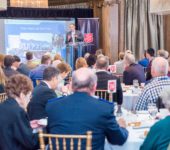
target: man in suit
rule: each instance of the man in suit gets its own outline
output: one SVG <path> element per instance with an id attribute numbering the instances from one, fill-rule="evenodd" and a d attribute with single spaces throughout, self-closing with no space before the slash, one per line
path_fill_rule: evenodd
<path id="1" fill-rule="evenodd" d="M 28 76 L 29 76 L 30 70 L 27 66 L 26 64 L 22 63 L 20 58 L 18 58 L 20 57 L 16 55 L 12 56 L 14 57 L 14 64 L 13 62 L 12 67 L 20 73 L 25 75 Z"/>
<path id="2" fill-rule="evenodd" d="M 92 131 L 93 136 L 92 141 L 92 149 L 97 150 L 104 150 L 104 146 L 105 136 L 111 144 L 120 145 L 124 144 L 128 136 L 128 131 L 125 129 L 126 125 L 125 120 L 121 119 L 117 122 L 113 113 L 113 104 L 108 102 L 105 100 L 98 99 L 94 97 L 96 89 L 97 83 L 97 77 L 92 69 L 86 68 L 81 68 L 73 72 L 72 81 L 72 86 L 73 94 L 65 97 L 53 99 L 48 101 L 46 108 L 48 119 L 48 129 L 49 133 L 56 134 L 84 134 L 88 131 Z M 85 147 L 85 143 L 83 142 L 81 147 Z"/>
<path id="3" fill-rule="evenodd" d="M 30 75 L 29 75 L 33 83 L 34 87 L 36 86 L 36 80 L 39 79 L 37 80 L 42 80 L 43 76 L 44 69 L 48 67 L 51 63 L 51 57 L 48 55 L 43 55 L 41 59 L 41 64 L 32 70 L 30 71 Z"/>
<path id="4" fill-rule="evenodd" d="M 75 23 L 74 25 L 73 23 L 69 25 L 69 27 L 70 31 L 66 34 L 66 44 L 72 43 L 81 42 L 84 40 L 83 34 L 79 31 L 75 29 Z"/>
<path id="5" fill-rule="evenodd" d="M 6 55 L 4 59 L 4 66 L 5 66 L 3 70 L 6 77 L 8 77 L 8 78 L 12 76 L 13 75 L 19 74 L 20 73 L 12 68 L 12 64 L 13 64 L 15 60 L 13 56 L 11 55 Z"/>
<path id="6" fill-rule="evenodd" d="M 96 65 L 96 70 L 97 68 L 96 74 L 98 79 L 97 84 L 97 89 L 102 89 L 107 90 L 108 86 L 108 80 L 116 80 L 117 85 L 116 89 L 116 93 L 113 94 L 113 100 L 117 102 L 118 106 L 118 110 L 117 113 L 121 113 L 121 107 L 123 100 L 123 96 L 122 89 L 120 81 L 120 79 L 115 76 L 111 73 L 107 71 L 109 65 L 109 61 L 108 57 L 104 56 L 101 56 L 97 58 Z"/>
<path id="7" fill-rule="evenodd" d="M 133 80 L 138 80 L 139 83 L 145 83 L 146 79 L 145 81 L 145 77 L 144 68 L 140 65 L 135 63 L 135 58 L 133 54 L 126 54 L 124 58 L 125 65 L 125 69 L 123 73 L 123 82 L 127 85 L 133 85 Z"/>
<path id="8" fill-rule="evenodd" d="M 33 91 L 32 98 L 28 106 L 28 112 L 30 119 L 30 120 L 34 120 L 41 119 L 47 117 L 47 115 L 45 109 L 46 104 L 49 99 L 52 99 L 57 97 L 56 93 L 55 92 L 56 87 L 57 89 L 58 82 L 58 78 L 59 72 L 56 68 L 52 67 L 47 67 L 44 71 L 43 75 L 43 79 L 38 86 L 35 87 Z"/>

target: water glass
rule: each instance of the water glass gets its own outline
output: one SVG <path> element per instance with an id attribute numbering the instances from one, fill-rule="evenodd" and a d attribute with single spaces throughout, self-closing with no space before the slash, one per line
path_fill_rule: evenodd
<path id="1" fill-rule="evenodd" d="M 151 118 L 155 118 L 157 113 L 158 113 L 158 111 L 157 107 L 155 103 L 149 103 L 148 106 L 148 111 L 150 115 L 151 116 L 153 117 Z"/>
<path id="2" fill-rule="evenodd" d="M 139 83 L 138 80 L 134 79 L 136 80 L 133 80 L 133 85 L 136 89 L 137 88 L 139 87 Z"/>

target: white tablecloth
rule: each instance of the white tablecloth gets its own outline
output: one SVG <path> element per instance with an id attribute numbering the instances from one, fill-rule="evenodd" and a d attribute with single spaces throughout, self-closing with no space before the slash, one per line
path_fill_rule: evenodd
<path id="1" fill-rule="evenodd" d="M 135 129 L 132 127 L 131 126 L 126 129 L 129 131 L 129 135 L 127 141 L 121 146 L 113 145 L 109 144 L 106 140 L 105 146 L 105 150 L 139 150 L 139 149 L 142 144 L 144 140 L 144 133 L 145 131 L 149 131 L 151 126 L 155 123 L 155 120 L 151 120 L 149 116 L 150 115 L 146 113 L 148 112 L 144 112 L 141 114 L 132 114 L 129 112 L 124 112 L 123 118 L 126 120 L 127 124 L 133 122 L 141 122 L 141 128 Z M 123 111 L 125 111 L 124 109 Z"/>
<path id="2" fill-rule="evenodd" d="M 130 110 L 131 111 L 135 110 L 135 108 L 137 101 L 139 97 L 139 94 L 130 93 L 128 92 L 124 92 L 123 95 L 123 102 L 122 107 L 126 109 L 126 110 Z"/>
<path id="3" fill-rule="evenodd" d="M 110 144 L 106 141 L 105 146 L 105 150 L 139 150 L 139 149 L 142 144 L 144 140 L 145 139 L 140 138 L 140 136 L 143 137 L 141 136 L 145 133 L 143 132 L 147 129 L 131 129 L 133 128 L 129 129 L 131 128 L 128 129 L 129 133 L 129 136 L 125 144 L 121 146 L 112 145 Z"/>

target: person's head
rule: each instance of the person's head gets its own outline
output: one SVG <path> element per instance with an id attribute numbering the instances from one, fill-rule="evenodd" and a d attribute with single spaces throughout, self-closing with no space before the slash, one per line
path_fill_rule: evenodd
<path id="1" fill-rule="evenodd" d="M 165 59 L 168 59 L 169 57 L 169 52 L 167 51 L 165 51 Z"/>
<path id="2" fill-rule="evenodd" d="M 53 60 L 56 61 L 54 60 L 58 60 L 62 61 L 62 58 L 60 54 L 57 54 L 55 55 Z"/>
<path id="3" fill-rule="evenodd" d="M 120 52 L 119 55 L 119 60 L 123 60 L 125 55 L 125 53 L 124 52 Z"/>
<path id="4" fill-rule="evenodd" d="M 4 86 L 5 86 L 6 82 L 6 77 L 4 73 L 2 68 L 0 66 L 0 84 Z"/>
<path id="5" fill-rule="evenodd" d="M 84 58 L 87 60 L 90 55 L 90 53 L 85 53 Z"/>
<path id="6" fill-rule="evenodd" d="M 5 55 L 0 53 L 0 67 L 3 68 L 4 66 L 4 59 Z"/>
<path id="7" fill-rule="evenodd" d="M 43 75 L 43 80 L 47 82 L 48 82 L 48 83 L 54 91 L 57 87 L 58 81 L 59 70 L 57 68 L 53 67 L 48 67 L 44 70 Z"/>
<path id="8" fill-rule="evenodd" d="M 124 62 L 126 66 L 128 66 L 135 63 L 135 58 L 133 54 L 129 53 L 127 53 L 124 57 Z"/>
<path id="9" fill-rule="evenodd" d="M 33 58 L 33 53 L 31 52 L 27 52 L 26 55 L 26 59 L 28 60 L 32 60 Z"/>
<path id="10" fill-rule="evenodd" d="M 97 77 L 95 73 L 95 72 L 88 68 L 81 68 L 73 72 L 72 79 L 72 86 L 73 92 L 86 92 L 90 95 L 94 95 L 95 91 L 96 91 L 97 81 Z"/>
<path id="11" fill-rule="evenodd" d="M 130 50 L 126 50 L 125 52 L 125 56 L 127 54 L 132 54 L 132 51 Z"/>
<path id="12" fill-rule="evenodd" d="M 165 50 L 163 49 L 159 49 L 161 50 L 157 50 L 157 56 L 160 57 L 165 57 Z"/>
<path id="13" fill-rule="evenodd" d="M 41 59 L 41 64 L 43 64 L 50 65 L 51 63 L 51 57 L 48 55 L 43 55 Z"/>
<path id="14" fill-rule="evenodd" d="M 168 87 L 166 88 L 161 92 L 160 96 L 162 100 L 162 102 L 166 108 L 170 111 L 170 89 L 169 91 L 170 86 L 166 86 Z"/>
<path id="15" fill-rule="evenodd" d="M 19 67 L 21 60 L 18 56 L 14 55 L 13 58 L 14 56 L 14 61 L 12 65 L 12 66 L 16 68 L 16 69 L 19 68 Z"/>
<path id="16" fill-rule="evenodd" d="M 98 51 L 97 49 L 95 54 L 98 58 L 98 55 L 104 54 L 102 52 L 103 50 L 102 49 L 98 49 Z"/>
<path id="17" fill-rule="evenodd" d="M 70 31 L 74 32 L 75 30 L 75 24 L 73 23 L 72 22 L 69 26 Z"/>
<path id="18" fill-rule="evenodd" d="M 96 61 L 96 55 L 91 54 L 87 59 L 87 63 L 89 67 L 91 67 L 95 65 Z"/>
<path id="19" fill-rule="evenodd" d="M 11 67 L 14 62 L 15 61 L 13 56 L 11 55 L 6 55 L 4 59 L 4 66 L 7 67 Z"/>
<path id="20" fill-rule="evenodd" d="M 86 60 L 84 59 L 86 58 L 81 57 L 77 58 L 75 65 L 76 69 L 76 70 L 83 67 L 87 67 L 88 66 Z"/>
<path id="21" fill-rule="evenodd" d="M 157 57 L 152 61 L 151 72 L 151 73 L 153 77 L 166 76 L 168 74 L 168 70 L 169 66 L 168 62 L 165 58 L 161 57 Z"/>
<path id="22" fill-rule="evenodd" d="M 57 66 L 58 71 L 59 69 L 60 75 L 63 79 L 67 77 L 67 75 L 71 72 L 71 68 L 69 64 L 63 62 L 59 63 Z"/>
<path id="23" fill-rule="evenodd" d="M 146 58 L 150 59 L 149 60 L 153 57 L 154 57 L 155 53 L 155 50 L 152 48 L 150 48 L 146 50 Z"/>
<path id="24" fill-rule="evenodd" d="M 30 100 L 31 95 L 33 88 L 32 82 L 27 76 L 19 74 L 11 76 L 9 79 L 8 79 L 6 84 L 5 89 L 6 92 L 8 97 L 15 99 L 22 108 L 26 110 L 26 108 Z"/>
<path id="25" fill-rule="evenodd" d="M 102 69 L 107 70 L 107 69 L 109 65 L 109 60 L 107 56 L 101 56 L 97 58 L 96 63 L 96 69 Z"/>

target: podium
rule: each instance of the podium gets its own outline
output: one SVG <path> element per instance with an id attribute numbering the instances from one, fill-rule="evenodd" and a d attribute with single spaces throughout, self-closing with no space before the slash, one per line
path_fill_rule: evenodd
<path id="1" fill-rule="evenodd" d="M 66 45 L 64 49 L 63 49 L 61 54 L 62 58 L 64 58 L 65 61 L 71 66 L 74 71 L 75 68 L 75 62 L 78 57 L 83 57 L 83 56 L 85 53 L 84 48 L 88 46 L 92 46 L 93 44 L 86 43 L 82 42 L 78 42 L 76 43 L 70 43 Z"/>

